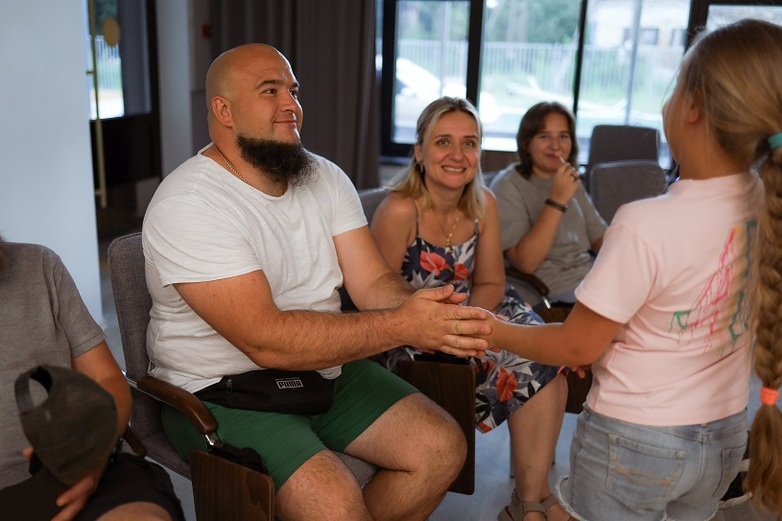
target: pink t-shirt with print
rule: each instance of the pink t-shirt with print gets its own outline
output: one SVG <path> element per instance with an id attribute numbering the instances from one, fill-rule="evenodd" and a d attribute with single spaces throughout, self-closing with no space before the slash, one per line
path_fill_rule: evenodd
<path id="1" fill-rule="evenodd" d="M 592 270 L 576 291 L 577 300 L 599 314 L 624 325 L 610 347 L 593 363 L 594 383 L 586 402 L 597 413 L 641 425 L 684 425 L 706 423 L 740 412 L 747 405 L 750 364 L 750 341 L 749 320 L 757 212 L 762 206 L 763 185 L 753 172 L 705 180 L 681 180 L 673 184 L 665 195 L 624 205 L 614 217 Z"/>

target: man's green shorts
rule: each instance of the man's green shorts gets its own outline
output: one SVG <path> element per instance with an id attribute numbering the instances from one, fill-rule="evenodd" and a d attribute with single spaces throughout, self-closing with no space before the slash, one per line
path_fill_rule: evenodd
<path id="1" fill-rule="evenodd" d="M 259 453 L 278 490 L 299 467 L 315 454 L 325 449 L 341 452 L 389 408 L 402 398 L 418 390 L 375 362 L 360 360 L 343 365 L 342 374 L 332 381 L 334 392 L 334 404 L 326 413 L 310 416 L 264 412 L 226 408 L 209 402 L 203 402 L 219 422 L 217 433 L 221 440 L 239 448 L 252 448 Z M 173 446 L 187 460 L 192 449 L 207 449 L 204 439 L 185 417 L 170 407 L 164 407 L 162 417 L 164 428 Z"/>

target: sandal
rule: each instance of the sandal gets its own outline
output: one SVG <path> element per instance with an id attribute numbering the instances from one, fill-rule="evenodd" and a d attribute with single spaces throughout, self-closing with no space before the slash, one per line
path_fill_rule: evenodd
<path id="1" fill-rule="evenodd" d="M 556 497 L 553 493 L 540 502 L 525 502 L 520 500 L 515 490 L 514 491 L 511 498 L 511 504 L 505 507 L 498 515 L 498 521 L 523 521 L 526 514 L 534 512 L 542 513 L 545 518 L 547 511 L 554 505 L 559 503 Z M 573 520 L 572 515 L 568 519 Z"/>
<path id="2" fill-rule="evenodd" d="M 553 494 L 547 498 L 542 502 L 525 502 L 520 500 L 515 490 L 514 491 L 511 498 L 511 503 L 505 507 L 498 515 L 498 521 L 522 521 L 527 514 L 534 512 L 542 513 L 545 517 L 547 509 L 553 504 L 550 500 L 557 501 Z"/>

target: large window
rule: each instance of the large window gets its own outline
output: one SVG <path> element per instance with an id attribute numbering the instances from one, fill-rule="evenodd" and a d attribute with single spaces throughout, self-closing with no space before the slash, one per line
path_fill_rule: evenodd
<path id="1" fill-rule="evenodd" d="M 739 5 L 728 3 L 729 4 L 710 5 L 708 8 L 708 13 L 706 25 L 706 30 L 710 31 L 741 19 L 748 18 L 756 18 L 769 21 L 782 26 L 782 6 L 778 5 Z"/>
<path id="2" fill-rule="evenodd" d="M 426 104 L 442 95 L 460 95 L 476 101 L 485 127 L 484 149 L 513 151 L 520 118 L 533 103 L 554 99 L 575 110 L 578 123 L 577 131 L 584 162 L 592 129 L 598 123 L 643 125 L 662 129 L 660 111 L 683 53 L 690 6 L 689 0 L 383 0 L 383 30 L 378 63 L 382 68 L 384 120 L 383 150 L 386 155 L 406 155 L 414 138 L 415 119 Z"/>

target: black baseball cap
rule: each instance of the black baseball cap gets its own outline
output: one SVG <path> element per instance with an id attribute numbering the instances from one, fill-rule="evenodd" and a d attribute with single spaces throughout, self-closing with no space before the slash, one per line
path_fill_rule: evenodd
<path id="1" fill-rule="evenodd" d="M 34 451 L 30 466 L 31 478 L 0 491 L 0 507 L 5 515 L 18 515 L 20 520 L 50 519 L 61 509 L 54 504 L 58 496 L 107 461 L 117 442 L 117 411 L 113 397 L 91 378 L 70 368 L 44 365 L 33 368 L 19 376 L 15 383 L 15 394 L 23 431 Z M 35 404 L 30 383 L 34 380 L 41 384 L 48 394 L 42 402 Z"/>
<path id="2" fill-rule="evenodd" d="M 87 376 L 70 368 L 45 365 L 40 365 L 18 376 L 15 385 L 16 400 L 24 433 L 44 467 L 65 485 L 72 486 L 108 459 L 109 454 L 117 442 L 117 412 L 113 397 L 96 382 Z M 30 386 L 31 379 L 39 382 L 48 392 L 46 399 L 38 405 L 34 404 Z"/>

